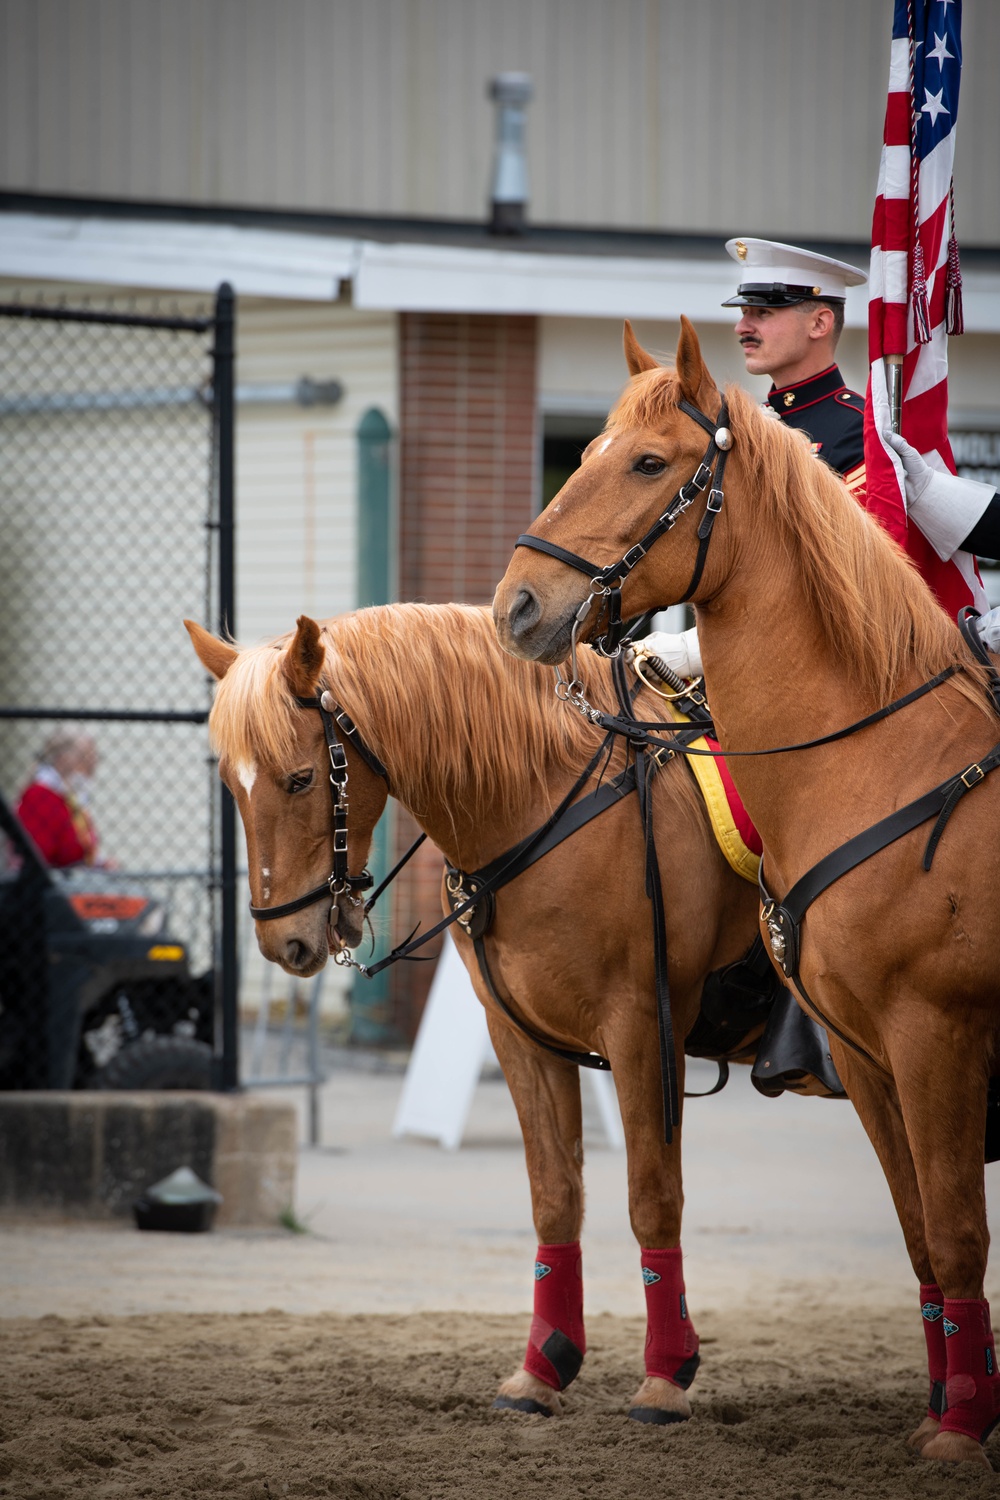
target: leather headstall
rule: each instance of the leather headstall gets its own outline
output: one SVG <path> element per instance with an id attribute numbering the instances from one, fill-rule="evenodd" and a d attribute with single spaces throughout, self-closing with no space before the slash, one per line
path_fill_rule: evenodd
<path id="1" fill-rule="evenodd" d="M 710 441 L 694 475 L 679 489 L 666 508 L 641 539 L 626 551 L 618 562 L 601 567 L 548 540 L 526 533 L 518 537 L 515 547 L 522 546 L 543 552 L 587 575 L 591 581 L 592 593 L 577 618 L 582 620 L 596 597 L 604 600 L 608 616 L 605 634 L 590 643 L 607 657 L 617 654 L 623 631 L 621 608 L 621 588 L 628 576 L 658 539 L 672 529 L 679 518 L 711 484 L 706 500 L 706 507 L 697 531 L 699 545 L 692 577 L 686 590 L 677 602 L 688 601 L 700 582 L 716 517 L 721 511 L 724 499 L 723 480 L 726 459 L 733 440 L 727 424 L 728 415 L 725 401 L 722 397 L 717 420 L 713 421 L 687 401 L 681 400 L 677 407 L 709 433 Z"/>
<path id="2" fill-rule="evenodd" d="M 282 918 L 324 900 L 331 900 L 334 908 L 330 916 L 334 918 L 338 901 L 345 896 L 353 904 L 359 904 L 354 893 L 371 889 L 374 879 L 367 869 L 356 875 L 350 873 L 348 866 L 348 767 L 345 749 L 338 735 L 338 728 L 372 772 L 388 782 L 387 769 L 365 743 L 352 719 L 333 699 L 329 691 L 325 690 L 314 697 L 297 696 L 296 701 L 301 707 L 317 709 L 322 719 L 330 765 L 329 779 L 333 813 L 333 867 L 326 881 L 298 898 L 276 906 L 256 907 L 251 904 L 249 909 L 254 921 L 267 921 Z"/>

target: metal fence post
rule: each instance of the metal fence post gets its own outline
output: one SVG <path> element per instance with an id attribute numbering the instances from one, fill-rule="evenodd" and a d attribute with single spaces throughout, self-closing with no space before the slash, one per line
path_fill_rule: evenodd
<path id="1" fill-rule="evenodd" d="M 384 414 L 377 407 L 366 410 L 357 428 L 358 454 L 357 553 L 356 557 L 357 605 L 362 608 L 391 602 L 394 594 L 394 560 L 391 483 L 392 431 Z M 373 979 L 355 978 L 351 995 L 351 1037 L 355 1042 L 379 1046 L 398 1039 L 387 1018 L 390 975 L 384 971 Z M 390 801 L 375 831 L 369 863 L 377 884 L 382 880 L 390 868 L 393 830 L 393 809 Z M 391 943 L 392 888 L 379 901 L 380 924 Z M 375 956 L 382 956 L 390 944 L 382 938 L 376 946 Z"/>
<path id="2" fill-rule="evenodd" d="M 215 341 L 213 353 L 213 386 L 216 428 L 218 502 L 218 572 L 219 632 L 227 637 L 235 634 L 235 298 L 232 286 L 226 281 L 218 289 L 215 311 Z M 238 1025 L 238 993 L 236 807 L 230 792 L 223 787 L 220 806 L 221 830 L 221 916 L 220 961 L 216 995 L 221 1024 L 221 1054 L 218 1084 L 226 1092 L 239 1088 Z"/>

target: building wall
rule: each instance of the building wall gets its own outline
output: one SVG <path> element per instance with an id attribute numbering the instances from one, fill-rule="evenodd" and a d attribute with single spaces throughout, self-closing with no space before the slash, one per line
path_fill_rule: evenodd
<path id="1" fill-rule="evenodd" d="M 402 599 L 488 603 L 509 558 L 512 541 L 531 519 L 535 480 L 536 362 L 537 322 L 529 317 L 403 314 L 400 320 L 401 421 L 400 430 L 400 586 Z"/>
<path id="2" fill-rule="evenodd" d="M 0 187 L 32 192 L 328 211 L 480 218 L 486 210 L 494 124 L 484 85 L 498 70 L 526 70 L 536 83 L 527 126 L 533 219 L 542 222 L 753 233 L 779 238 L 868 238 L 885 108 L 892 6 L 889 0 L 753 0 L 503 0 L 143 0 L 0 0 Z M 965 0 L 962 117 L 957 159 L 959 232 L 967 244 L 1000 242 L 1000 201 L 992 185 L 1000 140 L 1000 94 L 995 85 L 995 60 L 1000 54 L 1000 7 L 992 0 Z"/>
<path id="3" fill-rule="evenodd" d="M 433 602 L 489 603 L 508 562 L 515 537 L 530 523 L 535 507 L 538 473 L 536 425 L 537 320 L 525 317 L 403 314 L 400 319 L 400 598 Z M 426 929 L 440 917 L 441 855 L 427 843 L 397 881 L 394 916 L 397 942 L 420 921 Z M 397 1025 L 404 1034 L 412 1034 L 430 982 L 429 966 L 402 964 L 393 974 L 393 1005 Z M 397 820 L 398 853 L 402 853 L 416 835 L 415 825 L 402 812 Z"/>

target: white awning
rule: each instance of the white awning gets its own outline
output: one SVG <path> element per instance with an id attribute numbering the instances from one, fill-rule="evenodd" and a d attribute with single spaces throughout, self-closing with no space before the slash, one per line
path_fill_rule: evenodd
<path id="1" fill-rule="evenodd" d="M 376 310 L 521 314 L 594 318 L 676 320 L 683 311 L 696 323 L 733 323 L 733 311 L 720 305 L 735 290 L 736 269 L 722 251 L 706 259 L 540 253 L 503 247 L 376 241 L 217 224 L 0 213 L 0 277 L 208 292 L 227 279 L 240 295 L 319 301 L 337 300 L 343 281 L 351 281 L 354 306 Z M 1000 333 L 1000 273 L 968 269 L 963 272 L 965 326 L 969 332 Z M 850 327 L 867 326 L 867 288 L 848 288 L 845 320 Z"/>
<path id="2" fill-rule="evenodd" d="M 733 323 L 733 311 L 719 305 L 735 292 L 735 268 L 722 251 L 712 260 L 530 253 L 521 251 L 406 244 L 379 244 L 365 241 L 354 285 L 354 304 L 359 307 L 421 311 L 528 314 L 556 316 L 674 320 L 683 312 L 695 322 Z M 848 304 L 849 322 L 866 323 L 867 307 L 864 297 Z"/>
<path id="3" fill-rule="evenodd" d="M 0 214 L 0 276 L 202 292 L 210 292 L 228 280 L 241 295 L 323 301 L 337 300 L 342 280 L 353 278 L 361 248 L 356 240 L 215 224 L 17 214 Z"/>

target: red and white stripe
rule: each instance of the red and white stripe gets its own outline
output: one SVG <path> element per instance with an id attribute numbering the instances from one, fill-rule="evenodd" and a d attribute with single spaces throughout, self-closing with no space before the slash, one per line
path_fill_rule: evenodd
<path id="1" fill-rule="evenodd" d="M 911 148 L 910 40 L 896 35 L 892 41 L 884 138 L 874 210 L 869 289 L 869 339 L 870 381 L 865 415 L 866 507 L 907 551 L 951 618 L 969 603 L 984 612 L 989 607 L 974 557 L 962 551 L 943 562 L 907 514 L 901 462 L 880 437 L 890 424 L 884 356 L 904 355 L 901 432 L 931 466 L 954 474 L 955 464 L 947 429 L 948 411 L 946 301 L 951 188 L 956 130 L 953 125 L 914 169 Z M 930 341 L 917 342 L 913 317 L 914 186 L 918 205 L 919 235 L 927 283 Z"/>

